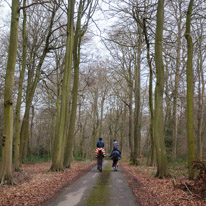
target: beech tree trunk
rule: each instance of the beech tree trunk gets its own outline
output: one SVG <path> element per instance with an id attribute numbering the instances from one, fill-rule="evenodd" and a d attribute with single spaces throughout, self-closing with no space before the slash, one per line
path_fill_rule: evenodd
<path id="1" fill-rule="evenodd" d="M 82 0 L 81 0 L 79 5 L 78 16 L 76 27 L 76 29 L 74 39 L 74 50 L 73 54 L 74 68 L 74 77 L 72 95 L 72 106 L 70 120 L 69 129 L 66 141 L 66 145 L 64 157 L 64 167 L 69 168 L 72 160 L 73 154 L 72 156 L 74 142 L 74 138 L 75 134 L 74 135 L 75 129 L 76 114 L 77 110 L 77 103 L 79 79 L 79 73 L 80 55 L 81 35 L 81 27 L 82 7 Z"/>
<path id="2" fill-rule="evenodd" d="M 197 159 L 202 161 L 203 157 L 203 153 L 202 138 L 203 123 L 203 119 L 205 104 L 205 96 L 204 98 L 205 92 L 205 84 L 203 68 L 203 58 L 202 54 L 203 30 L 203 26 L 201 23 L 201 32 L 199 40 L 199 50 L 198 67 L 199 68 L 198 75 L 199 82 L 198 89 L 198 102 L 199 106 L 198 117 L 198 124 L 197 141 Z"/>
<path id="3" fill-rule="evenodd" d="M 20 4 L 19 0 L 12 0 L 12 13 L 11 18 L 10 35 L 9 46 L 8 57 L 6 73 L 5 83 L 4 98 L 4 124 L 3 128 L 2 149 L 2 154 L 0 166 L 0 184 L 12 184 L 14 183 L 12 175 L 12 157 L 13 123 L 13 98 L 14 76 L 16 60 L 17 48 L 18 37 L 19 15 L 19 8 Z"/>
<path id="4" fill-rule="evenodd" d="M 132 138 L 132 127 L 133 129 L 132 125 L 133 127 L 132 120 L 133 109 L 132 107 L 133 91 L 132 75 L 131 70 L 131 64 L 129 67 L 129 72 L 130 80 L 128 84 L 129 84 L 129 107 L 128 105 L 129 109 L 129 139 L 130 155 L 130 161 L 132 162 L 134 154 L 134 146 Z"/>
<path id="5" fill-rule="evenodd" d="M 54 136 L 54 141 L 52 153 L 52 158 L 54 154 L 57 149 L 56 146 L 57 148 L 58 142 L 58 138 L 55 138 L 56 137 L 58 136 L 58 125 L 60 120 L 60 116 L 61 100 L 61 77 L 59 77 L 58 72 L 58 68 L 57 70 L 57 94 L 56 109 L 57 112 L 56 113 L 55 130 Z M 57 69 L 59 66 L 60 65 L 56 65 Z M 60 67 L 61 69 L 62 64 Z M 60 71 L 61 73 L 61 70 Z"/>
<path id="6" fill-rule="evenodd" d="M 99 133 L 99 137 L 103 136 L 102 135 L 103 120 L 103 116 L 104 104 L 106 92 L 106 88 L 105 90 L 101 100 L 101 111 L 100 118 Z"/>
<path id="7" fill-rule="evenodd" d="M 92 134 L 91 140 L 92 142 L 92 154 L 96 147 L 96 139 L 98 127 L 98 99 L 99 91 L 97 87 L 95 91 L 94 92 L 94 96 L 93 109 L 93 113 L 92 122 L 93 120 L 92 127 L 93 125 Z"/>
<path id="8" fill-rule="evenodd" d="M 193 85 L 193 65 L 192 61 L 193 57 L 193 44 L 191 35 L 190 31 L 191 23 L 192 7 L 193 7 L 194 0 L 190 0 L 190 1 L 187 12 L 186 25 L 185 37 L 187 41 L 187 50 L 188 48 L 187 55 L 187 73 L 186 71 L 187 77 L 187 128 L 188 156 L 188 170 L 189 176 L 190 178 L 194 177 L 193 161 L 195 160 L 195 152 L 194 133 L 194 119 L 193 114 L 194 116 L 193 107 L 193 92 L 194 94 Z"/>
<path id="9" fill-rule="evenodd" d="M 149 68 L 149 100 L 150 118 L 150 137 L 151 145 L 150 160 L 149 165 L 154 165 L 156 160 L 155 150 L 154 137 L 154 116 L 153 99 L 153 75 L 152 60 L 150 54 L 150 43 L 148 37 L 147 29 L 146 20 L 147 19 L 143 18 L 143 31 L 145 39 L 147 50 L 147 61 Z"/>
<path id="10" fill-rule="evenodd" d="M 51 170 L 54 171 L 60 171 L 64 169 L 63 162 L 63 156 L 65 147 L 63 143 L 64 143 L 64 137 L 65 127 L 67 127 L 66 123 L 67 111 L 67 105 L 69 101 L 69 92 L 67 92 L 70 87 L 71 79 L 72 59 L 73 48 L 74 36 L 74 8 L 75 0 L 68 0 L 68 4 L 67 23 L 67 39 L 66 46 L 65 65 L 64 74 L 62 86 L 61 107 L 60 114 L 60 118 L 58 124 L 58 133 L 55 137 L 55 141 L 56 145 L 55 146 L 55 150 L 53 155 L 52 162 Z"/>
<path id="11" fill-rule="evenodd" d="M 134 119 L 134 154 L 133 159 L 132 161 L 134 165 L 136 165 L 138 164 L 137 157 L 140 157 L 140 152 L 141 136 L 141 120 L 140 115 L 141 117 L 140 106 L 140 91 L 141 87 L 140 76 L 141 58 L 142 40 L 140 30 L 139 33 L 138 47 L 136 64 L 135 65 L 135 81 L 134 96 L 135 100 Z"/>
<path id="12" fill-rule="evenodd" d="M 124 111 L 121 112 L 122 116 L 121 121 L 121 128 L 120 132 L 121 130 L 121 134 L 120 149 L 122 156 L 123 154 L 124 148 L 124 144 L 125 140 L 124 142 L 125 136 L 125 126 L 126 122 L 125 124 L 126 119 L 127 109 L 126 105 L 123 106 L 125 107 L 121 109 Z"/>
<path id="13" fill-rule="evenodd" d="M 176 158 L 177 150 L 177 138 L 178 122 L 178 118 L 177 111 L 178 107 L 177 102 L 178 93 L 179 83 L 179 79 L 180 61 L 181 61 L 180 57 L 181 53 L 180 54 L 181 48 L 181 41 L 182 31 L 181 24 L 182 26 L 181 8 L 181 1 L 179 4 L 179 11 L 180 15 L 178 23 L 178 29 L 176 53 L 177 53 L 176 60 L 175 80 L 175 84 L 173 102 L 173 136 L 172 153 L 174 158 Z"/>
<path id="14" fill-rule="evenodd" d="M 157 166 L 157 170 L 156 177 L 163 178 L 168 176 L 169 175 L 167 165 L 166 149 L 165 148 L 163 126 L 163 102 L 164 80 L 164 68 L 162 56 L 162 38 L 163 34 L 164 12 L 164 0 L 158 0 L 157 17 L 156 31 L 155 38 L 155 61 L 157 77 L 156 81 L 155 96 L 155 101 L 154 122 L 154 135 L 156 150 Z"/>
<path id="15" fill-rule="evenodd" d="M 23 43 L 22 62 L 22 69 L 20 73 L 19 82 L 18 94 L 16 106 L 15 125 L 15 148 L 14 159 L 14 163 L 15 171 L 19 171 L 20 169 L 20 130 L 21 126 L 20 113 L 21 109 L 22 93 L 23 83 L 26 66 L 26 58 L 27 46 L 26 48 L 27 41 L 26 22 L 26 9 L 23 9 L 23 28 L 22 35 Z M 26 6 L 26 0 L 24 0 L 23 5 L 24 6 Z"/>

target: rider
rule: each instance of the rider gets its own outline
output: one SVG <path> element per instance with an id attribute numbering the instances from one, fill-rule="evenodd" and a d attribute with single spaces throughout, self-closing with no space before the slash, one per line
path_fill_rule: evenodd
<path id="1" fill-rule="evenodd" d="M 102 137 L 99 137 L 99 141 L 97 143 L 97 148 L 104 148 L 104 142 L 102 141 Z"/>
<path id="2" fill-rule="evenodd" d="M 119 144 L 118 144 L 116 139 L 114 139 L 113 142 L 113 151 L 116 150 L 120 151 L 119 150 Z"/>
<path id="3" fill-rule="evenodd" d="M 97 159 L 98 157 L 99 150 L 101 150 L 103 154 L 103 157 L 107 156 L 106 155 L 104 148 L 104 142 L 102 141 L 102 137 L 99 137 L 99 142 L 98 140 L 96 147 L 97 145 L 97 148 L 95 152 L 96 156 Z M 97 166 L 98 165 L 98 159 L 97 160 Z M 96 169 L 99 169 L 99 166 L 96 167 L 98 168 Z"/>
<path id="4" fill-rule="evenodd" d="M 113 142 L 113 150 L 110 156 L 110 158 L 112 158 L 115 151 L 118 151 L 118 156 L 121 160 L 121 153 L 119 149 L 119 144 L 118 144 L 116 139 L 114 139 Z"/>

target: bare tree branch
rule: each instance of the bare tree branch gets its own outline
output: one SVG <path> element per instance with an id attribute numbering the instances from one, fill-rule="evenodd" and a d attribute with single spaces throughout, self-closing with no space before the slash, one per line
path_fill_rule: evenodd
<path id="1" fill-rule="evenodd" d="M 51 0 L 47 1 L 37 2 L 27 5 L 27 6 L 20 7 L 19 10 L 20 12 L 20 10 L 28 8 L 35 5 L 40 5 L 48 3 L 51 3 Z"/>

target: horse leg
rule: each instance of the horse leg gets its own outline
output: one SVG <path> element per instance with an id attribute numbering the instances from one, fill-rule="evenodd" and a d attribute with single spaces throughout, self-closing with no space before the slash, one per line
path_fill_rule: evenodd
<path id="1" fill-rule="evenodd" d="M 97 159 L 97 170 L 99 170 L 99 156 Z"/>
<path id="2" fill-rule="evenodd" d="M 99 170 L 101 173 L 102 169 L 102 157 L 100 157 L 99 162 Z"/>

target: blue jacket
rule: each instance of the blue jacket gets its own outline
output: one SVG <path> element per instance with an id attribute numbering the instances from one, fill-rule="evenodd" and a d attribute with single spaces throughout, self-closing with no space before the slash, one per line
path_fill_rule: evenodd
<path id="1" fill-rule="evenodd" d="M 119 161 L 121 159 L 121 155 L 119 151 L 117 150 L 113 150 L 110 156 L 111 159 L 113 159 L 114 154 L 117 154 Z"/>
<path id="2" fill-rule="evenodd" d="M 104 148 L 104 142 L 100 140 L 97 142 L 97 148 Z"/>

